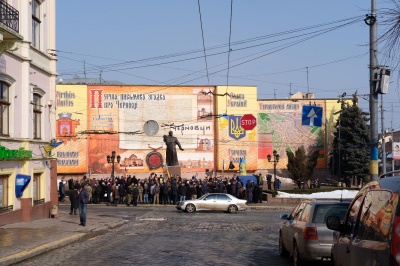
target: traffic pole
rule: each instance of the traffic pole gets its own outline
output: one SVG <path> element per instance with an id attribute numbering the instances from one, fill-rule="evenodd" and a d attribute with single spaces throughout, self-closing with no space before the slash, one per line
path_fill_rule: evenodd
<path id="1" fill-rule="evenodd" d="M 378 48 L 377 41 L 377 30 L 376 7 L 376 0 L 371 0 L 371 14 L 366 16 L 365 23 L 370 26 L 370 67 L 369 65 L 370 73 L 370 94 L 369 98 L 370 120 L 370 170 L 371 180 L 378 180 L 378 118 L 378 94 L 375 87 L 376 85 L 376 79 L 375 74 L 378 66 L 377 65 Z"/>

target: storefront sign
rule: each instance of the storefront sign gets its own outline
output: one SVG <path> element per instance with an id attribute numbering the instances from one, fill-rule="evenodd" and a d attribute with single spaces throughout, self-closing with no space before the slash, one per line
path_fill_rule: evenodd
<path id="1" fill-rule="evenodd" d="M 0 146 L 0 160 L 17 159 L 28 159 L 32 158 L 32 151 L 30 150 L 26 150 L 23 148 L 22 147 L 17 150 L 10 150 L 3 146 Z"/>

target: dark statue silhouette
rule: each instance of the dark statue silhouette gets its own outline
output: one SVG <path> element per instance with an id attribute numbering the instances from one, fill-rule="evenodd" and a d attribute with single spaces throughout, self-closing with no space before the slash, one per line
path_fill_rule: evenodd
<path id="1" fill-rule="evenodd" d="M 179 166 L 176 149 L 176 144 L 179 148 L 179 149 L 183 151 L 184 149 L 182 148 L 180 143 L 177 138 L 173 136 L 173 132 L 171 131 L 169 131 L 169 135 L 168 136 L 166 135 L 163 136 L 163 139 L 166 144 L 167 148 L 166 149 L 166 162 L 167 166 Z"/>

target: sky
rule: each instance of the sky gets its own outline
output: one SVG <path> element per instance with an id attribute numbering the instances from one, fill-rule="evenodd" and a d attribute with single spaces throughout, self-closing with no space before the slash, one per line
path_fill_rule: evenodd
<path id="1" fill-rule="evenodd" d="M 284 99 L 297 92 L 314 93 L 316 98 L 337 98 L 345 92 L 348 97 L 357 92 L 360 106 L 367 113 L 369 108 L 369 28 L 364 21 L 365 15 L 370 13 L 371 1 L 342 0 L 332 1 L 310 0 L 303 1 L 293 0 L 280 1 L 274 0 L 120 0 L 113 1 L 98 0 L 57 0 L 57 70 L 60 78 L 67 80 L 75 77 L 84 78 L 96 78 L 108 81 L 116 81 L 131 85 L 239 85 L 258 86 L 258 99 Z M 384 129 L 400 130 L 400 95 L 397 71 L 392 71 L 389 93 L 383 96 Z M 376 0 L 378 20 L 384 19 L 383 8 L 392 7 L 390 0 Z M 383 59 L 378 58 L 378 64 L 385 64 Z M 378 26 L 379 33 L 386 28 Z"/>

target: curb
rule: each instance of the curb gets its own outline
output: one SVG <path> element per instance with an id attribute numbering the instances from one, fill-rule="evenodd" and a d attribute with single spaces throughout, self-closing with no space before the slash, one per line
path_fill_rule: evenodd
<path id="1" fill-rule="evenodd" d="M 79 240 L 85 236 L 86 236 L 86 233 L 80 233 L 58 240 L 54 241 L 38 246 L 34 248 L 23 251 L 0 259 L 0 266 L 14 264 L 33 257 L 41 254 L 48 251 L 64 246 L 68 244 L 76 241 Z"/>
<path id="2" fill-rule="evenodd" d="M 122 226 L 128 222 L 124 220 L 119 222 L 107 225 L 104 226 L 107 228 L 96 228 L 91 231 L 86 232 L 82 233 L 78 233 L 58 240 L 39 245 L 39 246 L 29 249 L 1 258 L 0 259 L 0 266 L 5 266 L 17 263 L 39 255 L 44 253 L 67 245 L 68 244 L 75 242 L 89 235 L 94 233 L 98 235 L 108 232 L 108 231 Z"/>

